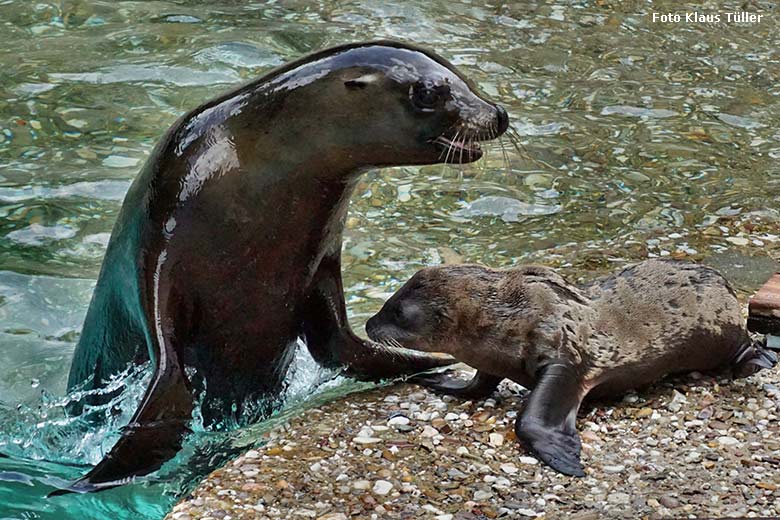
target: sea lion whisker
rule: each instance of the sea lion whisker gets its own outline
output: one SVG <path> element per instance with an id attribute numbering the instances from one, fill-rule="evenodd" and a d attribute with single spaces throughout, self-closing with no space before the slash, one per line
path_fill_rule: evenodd
<path id="1" fill-rule="evenodd" d="M 553 166 L 546 162 L 533 156 L 522 143 L 519 135 L 514 128 L 510 127 L 505 134 L 508 139 L 520 156 L 536 164 L 548 169 L 555 170 Z"/>
<path id="2" fill-rule="evenodd" d="M 455 146 L 454 143 L 460 133 L 460 130 L 458 130 L 452 140 L 448 140 L 447 145 L 447 150 L 443 164 L 442 169 L 442 175 L 444 174 L 445 166 L 449 163 L 450 153 L 453 151 Z"/>
<path id="3" fill-rule="evenodd" d="M 431 141 L 432 143 L 436 143 L 448 146 L 451 146 L 451 142 L 446 136 L 450 131 L 454 129 L 461 124 L 457 122 L 448 126 L 444 131 Z M 443 148 L 439 155 L 438 159 L 441 160 L 442 155 L 443 155 L 447 152 L 447 148 Z M 446 157 L 445 160 L 446 163 Z"/>
<path id="4" fill-rule="evenodd" d="M 490 125 L 488 139 L 494 139 L 499 136 L 498 127 L 498 123 L 493 121 Z"/>
<path id="5" fill-rule="evenodd" d="M 504 145 L 503 140 L 499 137 L 498 141 L 501 149 L 504 163 L 504 169 L 507 173 L 511 172 L 511 165 L 508 154 Z"/>
<path id="6" fill-rule="evenodd" d="M 397 346 L 394 339 L 390 336 L 386 335 L 382 335 L 381 338 L 381 343 L 387 347 L 394 348 L 398 347 Z"/>
<path id="7" fill-rule="evenodd" d="M 463 138 L 461 146 L 462 150 L 465 150 L 466 154 L 467 162 L 471 162 L 472 153 L 471 146 L 473 142 L 472 134 L 465 134 Z"/>
<path id="8" fill-rule="evenodd" d="M 403 346 L 397 339 L 393 338 L 392 337 L 392 341 L 394 345 L 398 348 L 404 349 L 407 348 Z"/>
<path id="9" fill-rule="evenodd" d="M 505 134 L 510 143 L 514 146 L 515 150 L 523 157 L 533 160 L 533 158 L 526 148 L 522 143 L 520 136 L 514 128 L 510 127 L 510 129 Z"/>

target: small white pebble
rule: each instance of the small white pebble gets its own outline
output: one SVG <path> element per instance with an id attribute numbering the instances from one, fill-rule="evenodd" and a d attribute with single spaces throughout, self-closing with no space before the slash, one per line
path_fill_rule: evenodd
<path id="1" fill-rule="evenodd" d="M 435 428 L 429 425 L 426 425 L 422 433 L 421 434 L 422 437 L 434 437 L 437 435 L 439 435 L 439 431 Z"/>
<path id="2" fill-rule="evenodd" d="M 410 423 L 410 419 L 404 416 L 400 415 L 392 418 L 387 421 L 388 426 L 398 426 L 407 425 Z"/>
<path id="3" fill-rule="evenodd" d="M 484 501 L 489 499 L 493 497 L 493 493 L 489 491 L 485 491 L 479 490 L 474 493 L 474 501 Z"/>
<path id="4" fill-rule="evenodd" d="M 723 446 L 727 446 L 727 447 L 739 445 L 741 442 L 737 439 L 733 437 L 729 436 L 722 436 L 717 439 L 719 443 Z"/>
<path id="5" fill-rule="evenodd" d="M 502 434 L 498 433 L 490 433 L 489 436 L 489 442 L 491 446 L 497 447 L 502 446 L 504 442 L 504 437 Z"/>
<path id="6" fill-rule="evenodd" d="M 357 436 L 353 438 L 353 442 L 357 444 L 375 444 L 381 442 L 382 438 Z"/>
<path id="7" fill-rule="evenodd" d="M 373 492 L 378 495 L 385 495 L 389 493 L 393 487 L 392 483 L 385 480 L 377 480 L 374 484 L 373 488 Z"/>

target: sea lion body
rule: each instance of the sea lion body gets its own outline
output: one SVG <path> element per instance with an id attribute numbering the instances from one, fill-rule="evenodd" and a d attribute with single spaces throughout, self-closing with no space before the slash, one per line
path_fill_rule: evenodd
<path id="1" fill-rule="evenodd" d="M 216 428 L 233 417 L 238 423 L 267 415 L 270 404 L 281 389 L 297 340 L 302 337 L 315 360 L 328 367 L 346 366 L 348 373 L 367 379 L 388 377 L 449 363 L 437 357 L 404 353 L 357 338 L 347 323 L 340 268 L 342 233 L 350 197 L 361 173 L 373 167 L 440 163 L 452 158 L 466 162 L 480 158 L 478 142 L 499 136 L 508 126 L 506 111 L 482 99 L 453 66 L 433 53 L 395 42 L 368 42 L 325 50 L 284 66 L 259 79 L 204 104 L 180 118 L 158 144 L 128 192 L 114 229 L 70 371 L 69 387 L 94 391 L 132 362 L 154 361 L 153 378 L 132 421 L 108 457 L 71 488 L 82 491 L 123 483 L 123 479 L 152 472 L 177 451 L 191 417 L 194 395 L 203 395 L 202 414 L 206 424 Z"/>
<path id="2" fill-rule="evenodd" d="M 774 355 L 751 340 L 746 328 L 738 299 L 726 280 L 713 269 L 691 263 L 660 260 L 649 260 L 629 267 L 582 288 L 572 285 L 550 268 L 529 266 L 499 271 L 472 264 L 426 268 L 413 276 L 365 326 L 371 339 L 423 351 L 446 352 L 479 370 L 474 382 L 461 386 L 436 376 L 420 380 L 440 390 L 469 395 L 489 393 L 505 377 L 533 390 L 528 406 L 518 421 L 517 433 L 547 464 L 564 473 L 580 476 L 579 443 L 574 425 L 577 410 L 585 395 L 618 397 L 627 390 L 649 384 L 669 374 L 732 367 L 737 375 L 747 375 L 774 363 Z"/>

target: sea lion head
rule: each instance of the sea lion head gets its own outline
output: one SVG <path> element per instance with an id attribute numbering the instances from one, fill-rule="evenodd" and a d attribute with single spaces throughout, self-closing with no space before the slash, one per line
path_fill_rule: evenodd
<path id="1" fill-rule="evenodd" d="M 432 52 L 397 42 L 382 41 L 349 45 L 325 50 L 286 67 L 272 83 L 275 92 L 286 91 L 290 101 L 284 104 L 288 122 L 294 117 L 309 121 L 308 131 L 316 125 L 316 132 L 306 131 L 306 140 L 300 144 L 334 151 L 340 157 L 349 157 L 359 166 L 419 165 L 446 162 L 463 163 L 475 161 L 483 155 L 479 142 L 496 138 L 508 128 L 508 117 L 505 109 L 485 99 L 453 65 Z"/>
<path id="2" fill-rule="evenodd" d="M 463 340 L 479 332 L 483 324 L 490 326 L 486 321 L 481 302 L 488 298 L 492 287 L 501 276 L 499 272 L 476 265 L 431 266 L 419 271 L 385 302 L 381 310 L 366 322 L 366 332 L 372 340 L 388 345 L 399 346 L 419 351 L 457 353 L 461 349 Z"/>

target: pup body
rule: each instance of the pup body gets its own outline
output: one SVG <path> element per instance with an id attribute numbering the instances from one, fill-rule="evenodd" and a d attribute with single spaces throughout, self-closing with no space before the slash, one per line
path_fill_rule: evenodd
<path id="1" fill-rule="evenodd" d="M 441 266 L 424 269 L 413 276 L 367 324 L 366 329 L 372 339 L 417 350 L 448 353 L 479 371 L 470 383 L 460 384 L 437 375 L 420 378 L 420 382 L 441 391 L 472 397 L 490 394 L 504 377 L 533 390 L 528 404 L 516 423 L 517 434 L 543 461 L 564 474 L 584 475 L 579 459 L 580 443 L 575 427 L 576 413 L 585 395 L 618 396 L 627 390 L 649 384 L 671 373 L 712 370 L 731 367 L 736 376 L 746 376 L 775 363 L 775 356 L 748 336 L 738 299 L 726 280 L 713 269 L 691 263 L 660 260 L 650 260 L 631 266 L 582 288 L 572 285 L 552 269 L 527 265 L 505 271 L 474 265 Z"/>

